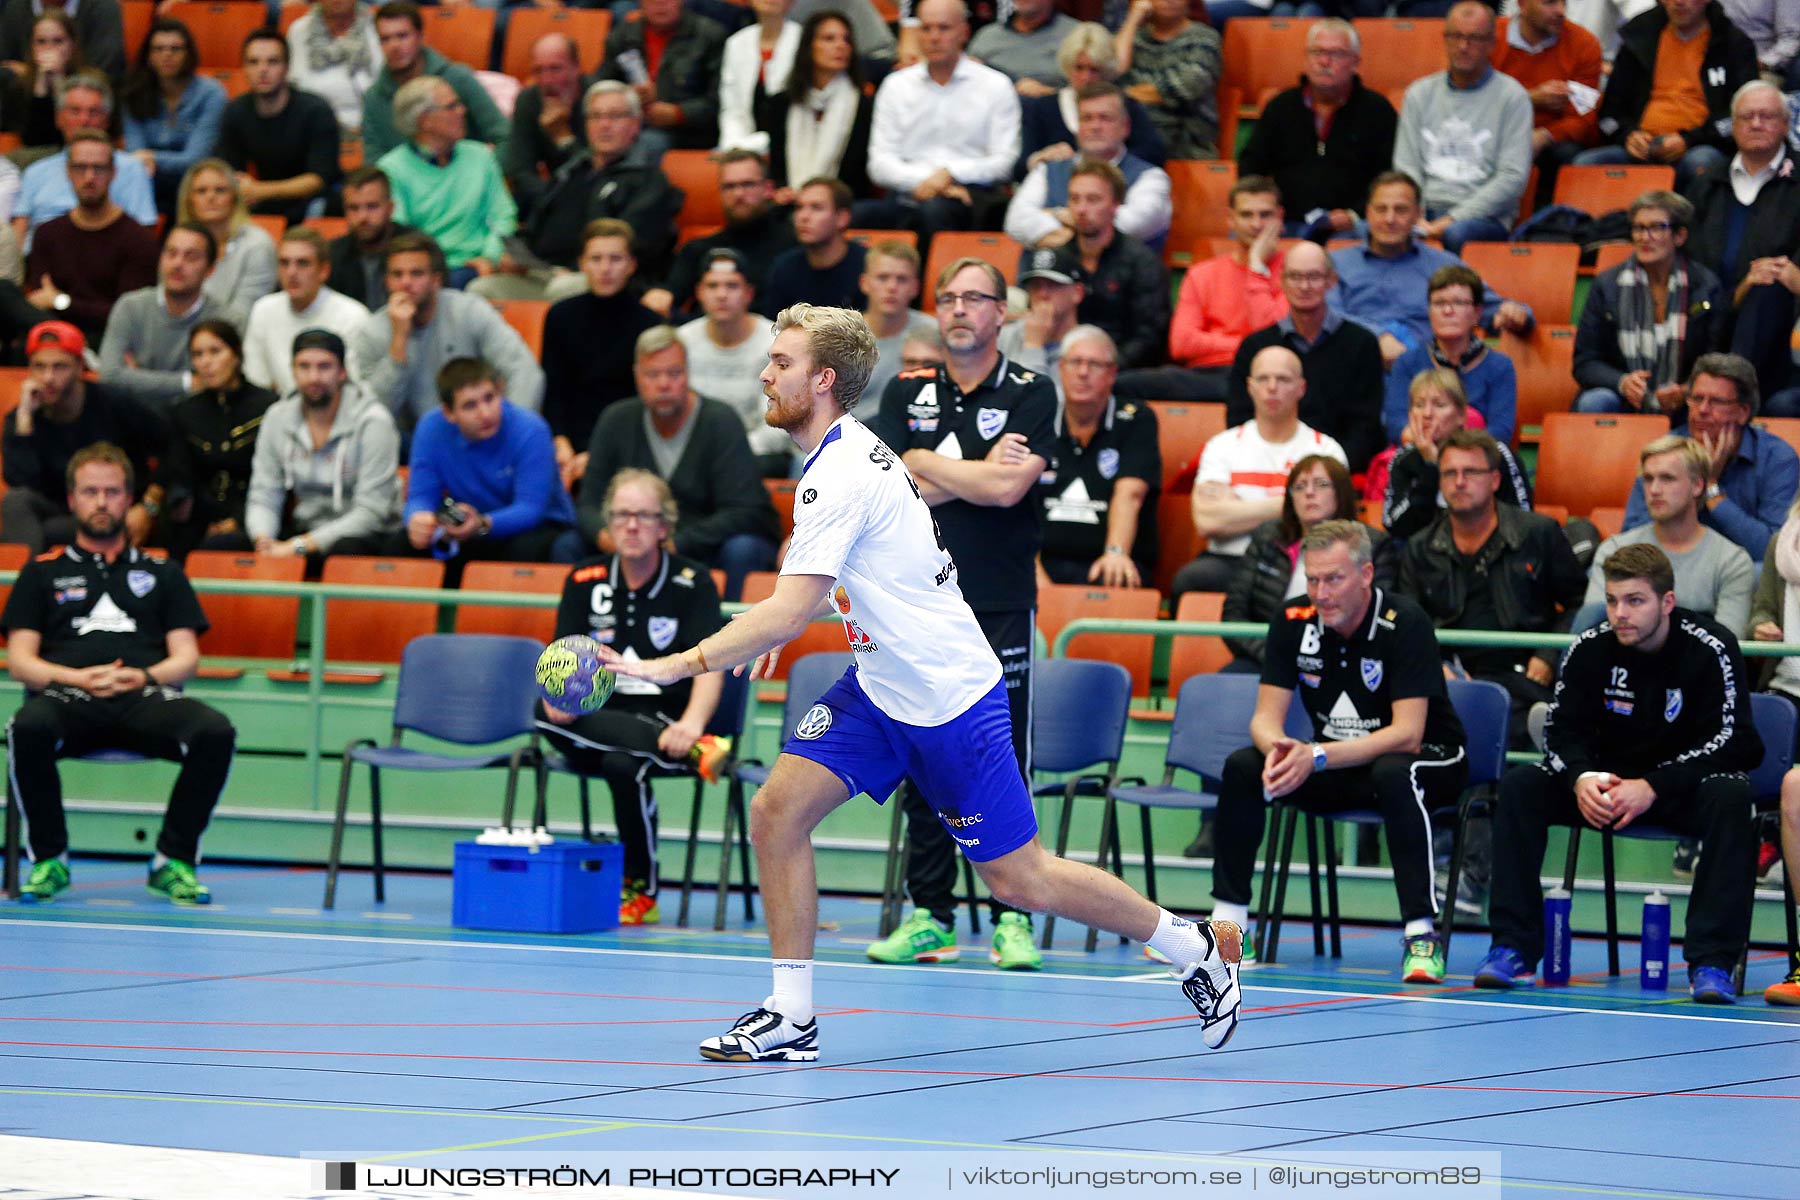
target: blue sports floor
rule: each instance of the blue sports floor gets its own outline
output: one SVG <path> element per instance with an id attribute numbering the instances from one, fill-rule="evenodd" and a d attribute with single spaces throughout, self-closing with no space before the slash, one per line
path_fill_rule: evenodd
<path id="1" fill-rule="evenodd" d="M 1121 1158 L 1224 1154 L 1265 1162 L 1314 1152 L 1498 1152 L 1509 1196 L 1800 1196 L 1800 1011 L 1765 1007 L 1759 990 L 1784 972 L 1781 955 L 1753 958 L 1749 999 L 1727 1010 L 1639 992 L 1631 947 L 1626 979 L 1608 983 L 1599 942 L 1578 943 L 1576 986 L 1498 996 L 1466 986 L 1487 941 L 1480 932 L 1457 937 L 1446 989 L 1399 986 L 1393 930 L 1347 929 L 1344 960 L 1313 959 L 1304 925 L 1288 927 L 1283 964 L 1245 972 L 1245 1020 L 1228 1048 L 1207 1052 L 1187 1003 L 1152 963 L 1107 938 L 1096 956 L 1080 954 L 1082 930 L 1064 927 L 1042 974 L 1003 974 L 987 966 L 984 938 L 955 966 L 875 967 L 861 953 L 876 931 L 873 901 L 826 900 L 817 980 L 823 1058 L 816 1066 L 730 1065 L 700 1061 L 694 1044 L 758 1003 L 769 988 L 760 928 L 714 932 L 666 926 L 558 939 L 452 930 L 448 876 L 390 875 L 388 904 L 374 911 L 366 875 L 347 876 L 335 914 L 318 911 L 321 877 L 313 871 L 210 866 L 213 908 L 176 911 L 143 892 L 141 864 L 77 861 L 74 890 L 52 906 L 0 905 L 0 1195 L 161 1196 L 141 1154 L 136 1181 L 96 1183 L 105 1144 L 279 1156 L 412 1157 L 491 1147 L 569 1156 L 620 1151 L 889 1151 L 1106 1149 Z"/>

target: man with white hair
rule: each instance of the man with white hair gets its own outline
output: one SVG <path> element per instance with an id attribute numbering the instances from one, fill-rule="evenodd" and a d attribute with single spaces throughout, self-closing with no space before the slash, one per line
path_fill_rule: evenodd
<path id="1" fill-rule="evenodd" d="M 501 259 L 503 240 L 517 229 L 517 210 L 491 147 L 466 138 L 467 115 L 462 101 L 448 83 L 429 74 L 409 81 L 396 92 L 393 109 L 395 129 L 407 140 L 383 156 L 377 164 L 390 179 L 395 219 L 429 235 L 438 243 L 450 268 L 449 285 L 460 288 L 474 277 L 491 273 Z"/>

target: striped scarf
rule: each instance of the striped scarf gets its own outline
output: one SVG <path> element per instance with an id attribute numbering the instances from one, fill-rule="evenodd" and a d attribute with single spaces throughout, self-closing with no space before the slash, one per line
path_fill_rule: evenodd
<path id="1" fill-rule="evenodd" d="M 1635 257 L 1627 259 L 1619 271 L 1618 340 L 1627 371 L 1646 371 L 1650 375 L 1645 394 L 1645 411 L 1660 411 L 1653 403 L 1657 388 L 1679 381 L 1680 349 L 1685 333 L 1688 299 L 1688 278 L 1683 255 L 1676 255 L 1668 281 L 1665 317 L 1658 322 L 1648 275 Z"/>

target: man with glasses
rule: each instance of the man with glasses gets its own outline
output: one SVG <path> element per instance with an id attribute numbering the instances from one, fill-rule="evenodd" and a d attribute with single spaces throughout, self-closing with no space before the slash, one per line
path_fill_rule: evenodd
<path id="1" fill-rule="evenodd" d="M 1551 202 L 1557 172 L 1583 149 L 1597 143 L 1598 107 L 1604 64 L 1600 43 L 1593 33 L 1568 19 L 1568 0 L 1518 0 L 1516 14 L 1502 19 L 1490 54 L 1494 68 L 1518 81 L 1527 91 L 1533 106 L 1532 152 L 1539 174 L 1535 205 L 1541 207 Z"/>
<path id="2" fill-rule="evenodd" d="M 1360 78 L 1360 37 L 1350 22 L 1337 17 L 1315 21 L 1307 32 L 1305 68 L 1301 84 L 1276 95 L 1265 107 L 1239 157 L 1239 174 L 1272 177 L 1286 201 L 1286 235 L 1324 241 L 1331 237 L 1355 234 L 1361 226 L 1360 210 L 1374 177 L 1391 163 L 1398 117 L 1388 99 L 1364 86 Z"/>
<path id="3" fill-rule="evenodd" d="M 1407 88 L 1396 136 L 1393 166 L 1421 182 L 1425 218 L 1419 235 L 1439 239 L 1450 253 L 1457 253 L 1466 241 L 1504 240 L 1520 204 L 1533 158 L 1533 110 L 1530 96 L 1516 80 L 1495 70 L 1489 58 L 1496 39 L 1494 10 L 1475 0 L 1464 0 L 1451 8 L 1443 31 L 1449 69 L 1417 80 Z"/>
<path id="4" fill-rule="evenodd" d="M 411 80 L 400 88 L 394 99 L 394 126 L 407 140 L 383 156 L 377 163 L 390 180 L 396 218 L 432 237 L 441 248 L 449 268 L 448 285 L 459 289 L 476 277 L 492 273 L 500 262 L 505 239 L 517 229 L 517 211 L 491 147 L 467 138 L 466 107 L 448 83 L 429 74 Z"/>
<path id="5" fill-rule="evenodd" d="M 1400 356 L 1388 375 L 1381 419 L 1388 439 L 1399 442 L 1407 427 L 1410 383 L 1419 372 L 1438 365 L 1457 371 L 1463 383 L 1471 413 L 1479 415 L 1481 425 L 1497 440 L 1511 442 L 1516 418 L 1517 392 L 1516 372 L 1508 356 L 1487 346 L 1479 335 L 1478 325 L 1486 291 L 1480 276 L 1464 264 L 1441 267 L 1429 280 L 1428 299 L 1431 339 Z"/>
<path id="6" fill-rule="evenodd" d="M 643 293 L 642 304 L 670 319 L 677 312 L 691 312 L 703 266 L 713 251 L 723 249 L 735 252 L 743 258 L 752 285 L 760 291 L 765 285 L 773 260 L 795 245 L 794 227 L 786 210 L 775 203 L 776 190 L 763 156 L 749 149 L 732 149 L 716 155 L 720 204 L 725 226 L 716 233 L 688 241 L 680 245 L 666 279 Z"/>
<path id="7" fill-rule="evenodd" d="M 405 139 L 395 126 L 394 104 L 398 90 L 407 82 L 427 74 L 447 82 L 464 105 L 476 139 L 489 144 L 501 158 L 505 157 L 508 132 L 507 122 L 469 67 L 452 61 L 425 44 L 421 8 L 410 0 L 389 0 L 375 9 L 373 20 L 384 65 L 364 95 L 361 134 L 365 162 L 375 163 Z"/>
<path id="8" fill-rule="evenodd" d="M 22 172 L 12 218 L 20 248 L 30 249 L 29 234 L 47 222 L 73 209 L 78 202 L 66 150 L 37 160 Z M 112 116 L 113 94 L 106 80 L 94 72 L 83 72 L 61 81 L 57 87 L 55 124 L 66 145 L 80 130 L 92 130 L 106 135 Z M 140 160 L 122 150 L 115 150 L 107 193 L 127 216 L 141 225 L 155 224 L 157 217 L 150 177 Z"/>
<path id="9" fill-rule="evenodd" d="M 959 587 L 1002 667 L 1014 749 L 1023 777 L 1030 780 L 1030 677 L 1037 584 L 1035 568 L 1042 537 L 1034 490 L 1042 480 L 1054 480 L 1057 394 L 1049 378 L 1016 366 L 998 349 L 997 340 L 1005 315 L 1006 284 L 998 269 L 980 259 L 962 258 L 946 266 L 936 281 L 936 316 L 946 347 L 946 362 L 937 368 L 904 371 L 889 384 L 873 429 L 912 473 L 942 532 L 942 544 L 954 559 Z M 944 962 L 960 956 L 954 933 L 956 843 L 917 786 L 903 788 L 908 840 L 907 889 L 916 911 L 889 936 L 868 948 L 869 957 L 882 962 Z M 1036 969 L 1042 964 L 1027 915 L 996 900 L 990 903 L 996 929 L 990 958 L 1003 969 Z"/>
<path id="10" fill-rule="evenodd" d="M 1238 346 L 1226 384 L 1227 427 L 1251 420 L 1254 411 L 1248 385 L 1251 364 L 1262 351 L 1272 346 L 1284 346 L 1300 358 L 1306 387 L 1298 408 L 1301 422 L 1335 439 L 1343 448 L 1350 471 L 1361 472 L 1386 443 L 1381 423 L 1384 371 L 1380 347 L 1374 335 L 1331 307 L 1326 299 L 1338 279 L 1330 257 L 1316 244 L 1305 242 L 1294 246 L 1283 259 L 1279 282 L 1289 310 L 1279 320 L 1247 336 Z"/>

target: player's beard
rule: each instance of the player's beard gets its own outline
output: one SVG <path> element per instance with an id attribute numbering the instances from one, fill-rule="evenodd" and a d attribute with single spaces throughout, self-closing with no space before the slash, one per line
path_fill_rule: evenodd
<path id="1" fill-rule="evenodd" d="M 765 421 L 767 425 L 791 434 L 806 425 L 812 415 L 810 406 L 803 406 L 798 403 L 785 400 L 776 392 L 765 389 L 765 399 L 769 402 L 765 414 Z"/>

